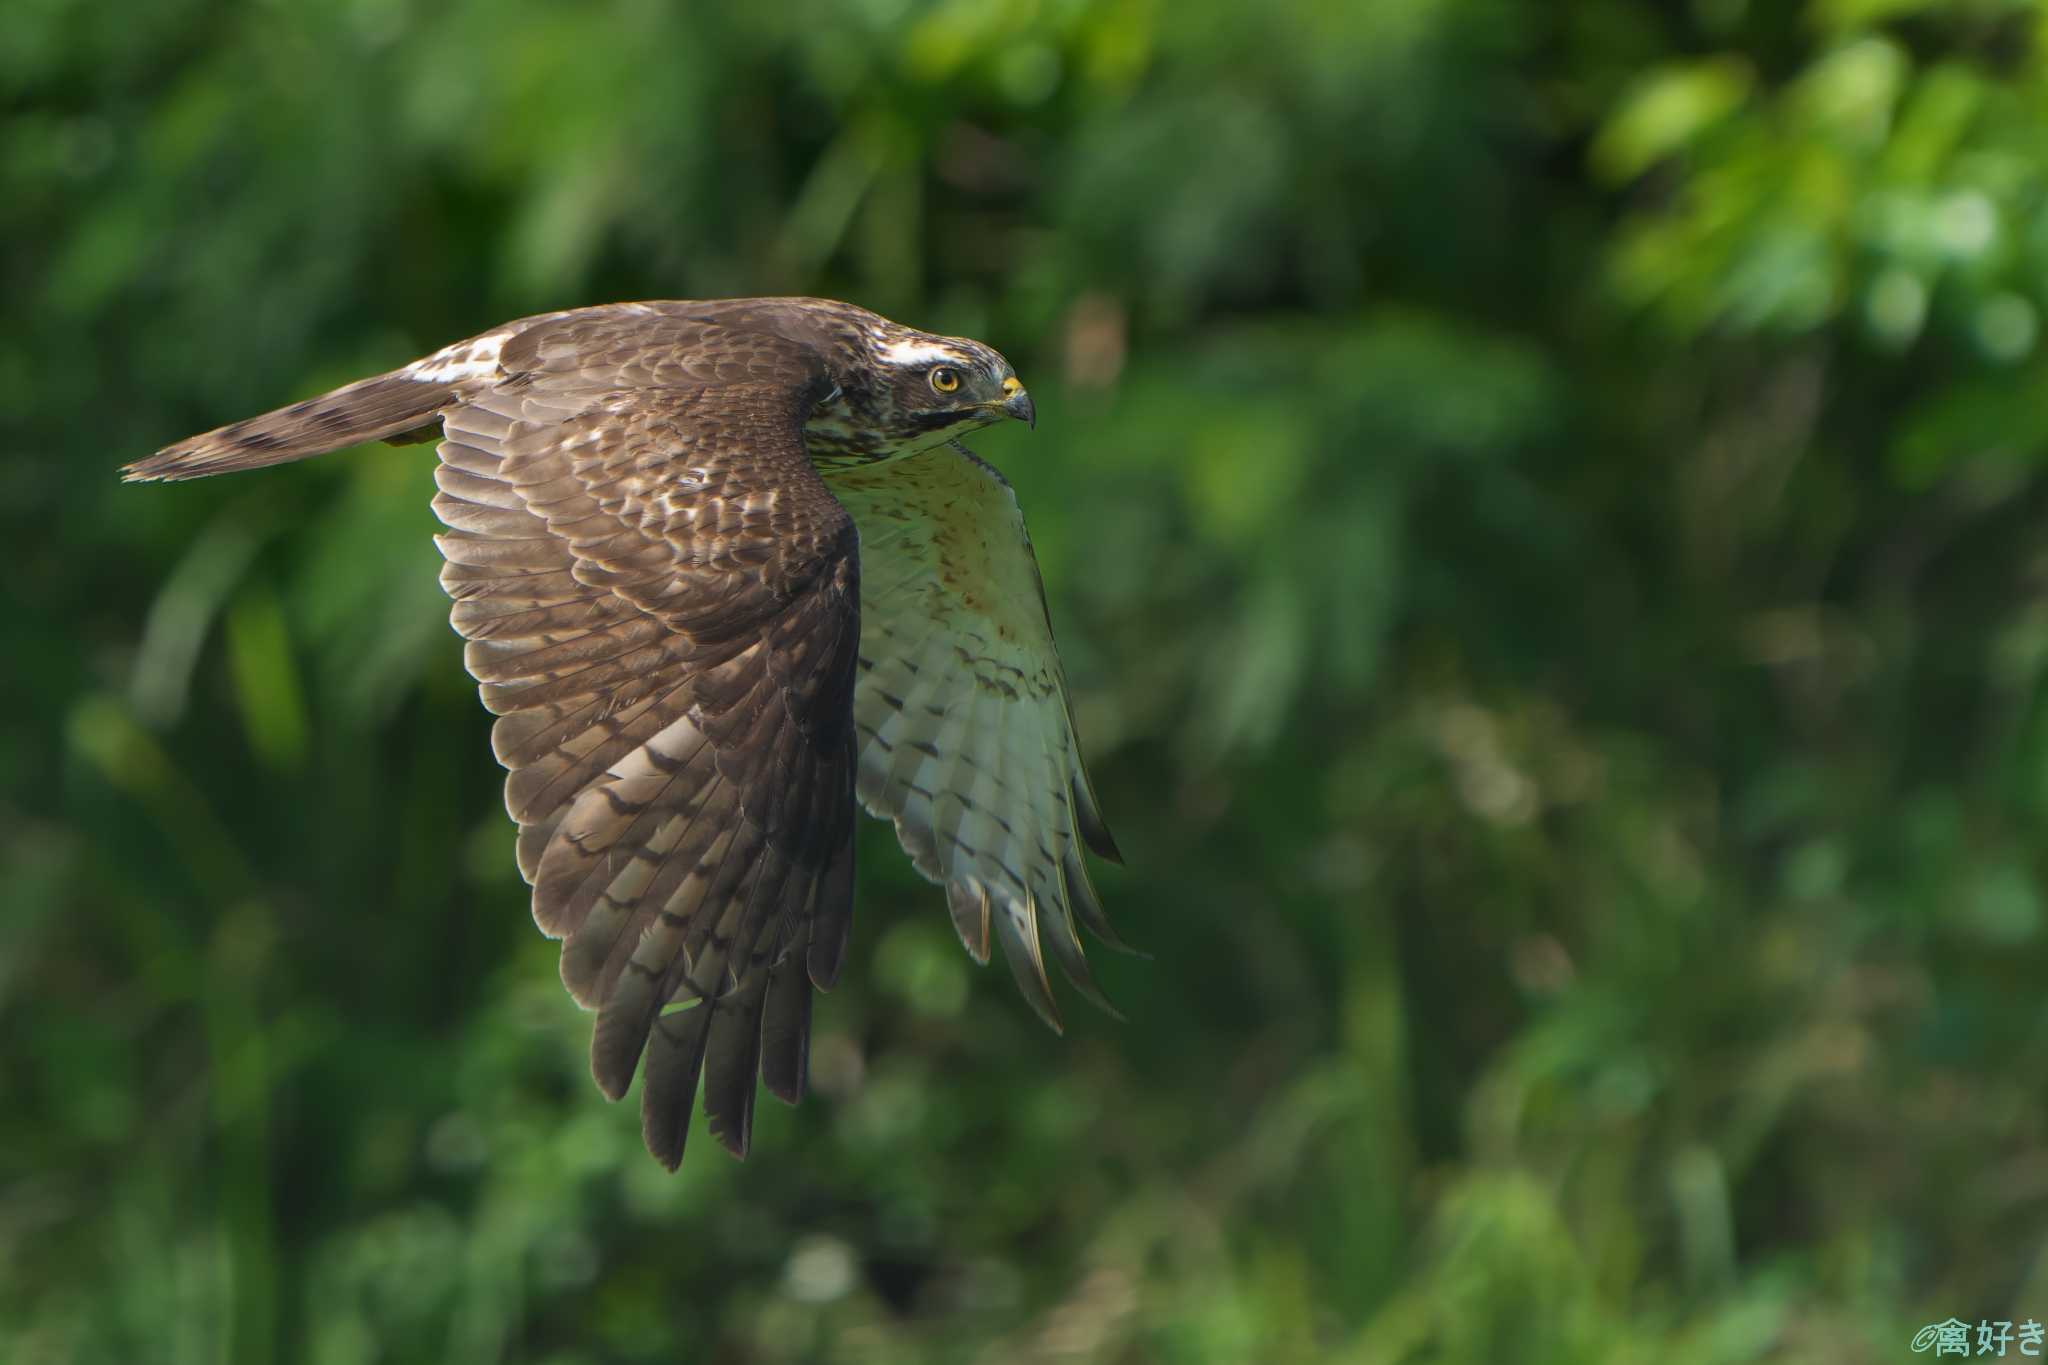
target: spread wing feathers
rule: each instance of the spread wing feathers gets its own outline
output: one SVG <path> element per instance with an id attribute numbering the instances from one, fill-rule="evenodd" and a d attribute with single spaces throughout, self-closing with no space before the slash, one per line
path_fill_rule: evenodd
<path id="1" fill-rule="evenodd" d="M 561 976 L 576 1000 L 597 1012 L 591 1056 L 596 1083 L 614 1100 L 626 1092 L 644 1049 L 643 1134 L 652 1153 L 672 1169 L 680 1162 L 700 1073 L 711 1132 L 738 1156 L 749 1147 L 756 1073 L 790 1102 L 803 1093 L 811 986 L 830 987 L 841 965 L 851 911 L 854 744 L 851 709 L 859 631 L 856 530 L 803 456 L 801 419 L 826 386 L 816 362 L 793 344 L 668 317 L 578 314 L 546 321 L 503 342 L 498 377 L 446 411 L 435 510 L 445 524 L 443 583 L 486 707 L 499 715 L 493 735 L 539 928 L 562 941 Z"/>
<path id="2" fill-rule="evenodd" d="M 1041 944 L 1081 993 L 1109 1009 L 1085 962 L 1076 920 L 1112 946 L 1124 947 L 1104 917 L 1085 868 L 1080 845 L 1118 859 L 1081 762 L 1035 560 L 1014 494 L 999 473 L 959 446 L 942 446 L 889 464 L 832 474 L 827 481 L 861 528 L 863 626 L 854 716 L 860 744 L 857 793 L 869 813 L 894 821 L 900 842 L 920 872 L 944 887 L 954 924 L 970 953 L 986 963 L 994 934 L 1027 999 L 1053 1028 L 1060 1028 Z"/>

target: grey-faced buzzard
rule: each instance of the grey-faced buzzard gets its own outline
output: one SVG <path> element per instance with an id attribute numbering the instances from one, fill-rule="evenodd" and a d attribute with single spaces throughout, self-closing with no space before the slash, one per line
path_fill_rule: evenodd
<path id="1" fill-rule="evenodd" d="M 1033 422 L 1033 402 L 1002 356 L 975 341 L 920 333 L 843 302 L 794 298 L 606 305 L 516 320 L 377 377 L 178 443 L 126 468 L 129 480 L 175 480 L 272 465 L 375 439 L 402 442 L 441 437 L 435 502 L 452 618 L 488 710 L 537 925 L 562 942 L 561 977 L 576 1001 L 596 1012 L 590 1064 L 600 1089 L 619 1099 L 644 1055 L 643 1138 L 669 1168 L 680 1163 L 700 1073 L 710 1130 L 737 1156 L 749 1146 L 756 1078 L 792 1104 L 805 1090 L 812 987 L 829 988 L 841 970 L 852 910 L 854 802 L 890 821 L 920 873 L 943 886 L 955 928 L 978 961 L 998 941 L 1027 999 L 1057 1029 L 1042 944 L 1083 992 L 1096 1000 L 1075 921 L 1116 945 L 1089 882 L 1080 847 L 1117 857 L 1082 765 L 1032 550 L 1011 487 L 957 438 L 1007 416 Z"/>

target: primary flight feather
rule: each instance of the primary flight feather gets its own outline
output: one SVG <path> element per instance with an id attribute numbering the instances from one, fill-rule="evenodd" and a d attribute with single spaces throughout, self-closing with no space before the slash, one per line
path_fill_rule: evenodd
<path id="1" fill-rule="evenodd" d="M 1033 403 L 1005 359 L 984 344 L 914 331 L 844 302 L 788 298 L 606 305 L 516 320 L 375 378 L 172 445 L 124 470 L 128 480 L 180 480 L 297 460 L 363 441 L 440 439 L 435 502 L 451 617 L 488 710 L 536 923 L 562 944 L 561 977 L 576 1001 L 596 1012 L 590 1063 L 599 1088 L 617 1100 L 641 1070 L 644 1140 L 667 1167 L 680 1164 L 699 1078 L 710 1131 L 737 1156 L 748 1149 L 757 1079 L 792 1104 L 805 1089 L 812 988 L 829 989 L 840 971 L 852 914 L 854 801 L 893 824 L 917 870 L 940 885 L 962 942 L 982 962 L 998 944 L 1032 1007 L 1058 1028 L 1043 950 L 1097 1002 L 1076 924 L 1119 947 L 1089 883 L 1081 848 L 1117 858 L 1081 761 L 1034 558 L 1012 489 L 958 437 L 1006 417 L 1034 421 Z"/>

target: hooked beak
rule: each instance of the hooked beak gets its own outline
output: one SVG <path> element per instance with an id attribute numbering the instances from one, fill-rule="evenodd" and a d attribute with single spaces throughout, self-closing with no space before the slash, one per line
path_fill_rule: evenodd
<path id="1" fill-rule="evenodd" d="M 1035 408 L 1030 397 L 1020 381 L 1014 375 L 1003 380 L 1003 388 L 1007 398 L 999 407 L 1007 416 L 1024 421 L 1035 430 Z"/>

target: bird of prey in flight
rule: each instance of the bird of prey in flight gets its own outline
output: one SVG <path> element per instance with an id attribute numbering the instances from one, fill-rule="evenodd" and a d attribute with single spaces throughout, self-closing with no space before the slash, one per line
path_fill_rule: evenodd
<path id="1" fill-rule="evenodd" d="M 123 471 L 129 480 L 179 480 L 294 461 L 362 442 L 440 440 L 435 509 L 453 624 L 488 710 L 535 920 L 561 947 L 561 978 L 578 1003 L 596 1012 L 590 1064 L 606 1097 L 622 1097 L 643 1057 L 643 1139 L 671 1170 L 680 1163 L 700 1074 L 709 1129 L 736 1156 L 748 1150 L 756 1085 L 793 1104 L 804 1092 L 813 986 L 827 990 L 840 973 L 852 915 L 854 802 L 890 821 L 919 872 L 942 886 L 956 930 L 979 962 L 998 941 L 1029 1003 L 1057 1030 L 1043 949 L 1097 1002 L 1075 923 L 1119 947 L 1090 885 L 1081 848 L 1118 858 L 1083 767 L 1033 553 L 1012 488 L 957 438 L 1006 417 L 1035 421 L 1032 400 L 1001 354 L 972 340 L 921 333 L 841 301 L 775 298 L 628 303 L 550 313 L 511 322 L 379 376 L 169 446 Z"/>

